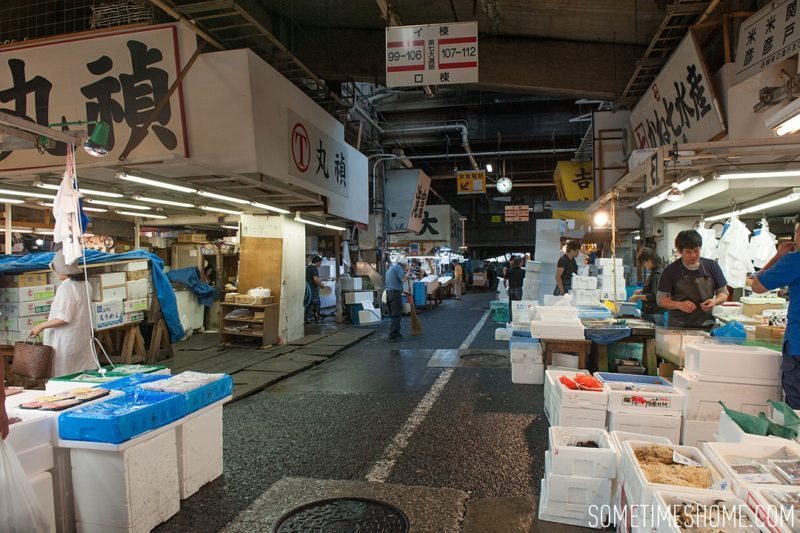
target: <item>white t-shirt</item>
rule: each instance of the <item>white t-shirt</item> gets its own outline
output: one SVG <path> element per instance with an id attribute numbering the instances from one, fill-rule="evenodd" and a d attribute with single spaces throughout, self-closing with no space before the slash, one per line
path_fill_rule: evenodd
<path id="1" fill-rule="evenodd" d="M 90 344 L 93 332 L 91 322 L 89 304 L 91 296 L 91 286 L 87 286 L 85 282 L 78 282 L 68 279 L 61 283 L 56 292 L 48 319 L 59 319 L 68 323 L 60 327 L 49 328 L 44 331 L 44 344 L 54 347 L 53 365 L 55 377 L 76 373 L 81 371 L 97 368 L 91 352 Z"/>

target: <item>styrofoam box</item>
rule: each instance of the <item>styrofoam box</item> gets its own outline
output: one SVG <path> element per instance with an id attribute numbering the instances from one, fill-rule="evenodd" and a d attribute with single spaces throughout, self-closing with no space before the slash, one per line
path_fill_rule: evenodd
<path id="1" fill-rule="evenodd" d="M 33 492 L 41 506 L 45 520 L 48 525 L 47 533 L 55 533 L 56 529 L 56 524 L 54 504 L 54 496 L 52 476 L 49 472 L 44 472 L 29 478 Z"/>
<path id="2" fill-rule="evenodd" d="M 681 416 L 674 416 L 651 414 L 639 414 L 619 412 L 608 412 L 608 427 L 609 431 L 619 431 L 637 433 L 642 433 L 666 438 L 675 443 L 679 442 L 681 429 Z"/>
<path id="3" fill-rule="evenodd" d="M 4 329 L 14 331 L 30 331 L 35 326 L 48 320 L 48 314 L 41 314 L 37 315 L 20 317 L 4 317 L 0 318 L 0 323 Z"/>
<path id="4" fill-rule="evenodd" d="M 596 277 L 588 276 L 579 276 L 573 273 L 572 278 L 572 289 L 578 289 L 593 290 L 597 289 L 597 285 L 598 281 Z"/>
<path id="5" fill-rule="evenodd" d="M 185 499 L 197 492 L 202 486 L 222 475 L 223 471 L 223 408 L 221 402 L 207 411 L 201 411 L 195 416 L 190 415 L 185 421 L 176 428 L 177 452 L 180 498 Z"/>
<path id="6" fill-rule="evenodd" d="M 700 381 L 709 381 L 761 385 L 781 385 L 781 352 L 764 348 L 726 344 L 689 344 L 685 349 L 685 359 L 684 364 L 685 370 L 695 373 Z"/>
<path id="7" fill-rule="evenodd" d="M 54 466 L 51 472 L 54 490 L 54 501 L 56 524 L 56 531 L 59 533 L 71 533 L 75 531 L 75 513 L 72 482 L 70 455 L 70 449 L 54 448 Z"/>
<path id="8" fill-rule="evenodd" d="M 559 399 L 559 402 L 566 407 L 580 407 L 591 410 L 606 410 L 608 403 L 608 394 L 605 390 L 596 392 L 592 391 L 571 390 L 564 386 L 557 377 L 553 383 L 554 387 L 553 392 L 554 396 Z M 568 373 L 566 377 L 571 377 Z"/>
<path id="9" fill-rule="evenodd" d="M 115 264 L 111 266 L 113 272 L 127 272 L 144 270 L 148 270 L 148 261 L 136 261 L 127 263 Z"/>
<path id="10" fill-rule="evenodd" d="M 576 289 L 572 289 L 570 292 L 572 296 L 572 304 L 576 306 L 586 306 L 599 305 L 600 297 L 600 290 Z"/>
<path id="11" fill-rule="evenodd" d="M 366 291 L 350 292 L 344 292 L 345 302 L 347 304 L 354 304 L 366 302 L 371 304 L 374 300 L 374 292 L 370 290 Z"/>
<path id="12" fill-rule="evenodd" d="M 616 291 L 616 298 L 614 297 L 615 293 L 613 289 L 600 289 L 599 291 L 601 299 L 608 300 L 627 301 L 627 294 L 625 288 L 621 288 Z"/>
<path id="13" fill-rule="evenodd" d="M 96 274 L 89 276 L 88 280 L 94 291 L 99 291 L 104 288 L 123 286 L 126 284 L 127 278 L 124 272 L 111 272 L 109 273 Z"/>
<path id="14" fill-rule="evenodd" d="M 531 312 L 534 309 L 538 306 L 538 302 L 534 300 L 518 300 L 514 301 L 511 301 L 511 312 L 513 321 L 520 322 L 527 322 L 532 319 Z"/>
<path id="15" fill-rule="evenodd" d="M 139 311 L 144 311 L 148 309 L 148 300 L 146 296 L 143 298 L 133 299 L 129 299 L 123 302 L 123 313 L 131 313 Z"/>
<path id="16" fill-rule="evenodd" d="M 579 363 L 579 356 L 571 354 L 558 352 L 554 352 L 552 355 L 552 361 L 553 365 L 561 367 L 573 368 L 577 370 Z"/>
<path id="17" fill-rule="evenodd" d="M 558 381 L 561 376 L 571 377 L 580 374 L 588 375 L 590 373 L 586 370 L 557 369 L 553 366 L 549 366 L 545 373 L 544 392 L 545 401 L 549 397 L 551 397 L 556 394 L 556 386 L 560 387 L 560 383 Z"/>
<path id="18" fill-rule="evenodd" d="M 715 440 L 719 442 L 732 443 L 743 443 L 755 445 L 765 444 L 769 445 L 773 441 L 786 442 L 786 440 L 779 437 L 754 435 L 747 433 L 722 410 L 719 418 L 717 431 Z"/>
<path id="19" fill-rule="evenodd" d="M 127 289 L 125 285 L 122 286 L 108 287 L 92 289 L 92 302 L 103 302 L 120 300 L 121 301 L 128 297 Z M 139 281 L 145 281 L 144 279 Z"/>
<path id="20" fill-rule="evenodd" d="M 538 509 L 538 517 L 539 521 L 566 524 L 581 527 L 600 529 L 607 518 L 597 513 L 592 513 L 587 505 L 568 504 L 550 500 L 546 478 L 541 480 L 541 487 L 539 504 Z M 606 508 L 600 507 L 599 511 Z"/>
<path id="21" fill-rule="evenodd" d="M 583 324 L 568 324 L 557 322 L 548 322 L 535 320 L 531 322 L 531 336 L 540 338 L 573 340 L 586 338 L 585 337 Z"/>
<path id="22" fill-rule="evenodd" d="M 36 301 L 52 301 L 55 293 L 55 287 L 52 285 L 44 285 L 46 286 L 18 288 L 6 288 L 0 289 L 0 298 L 3 302 L 14 303 Z"/>
<path id="23" fill-rule="evenodd" d="M 672 512 L 672 506 L 690 502 L 709 508 L 713 506 L 725 507 L 725 509 L 735 510 L 739 513 L 746 515 L 752 526 L 751 532 L 759 531 L 757 518 L 744 501 L 729 492 L 717 491 L 709 491 L 702 495 L 693 494 L 687 495 L 679 490 L 656 491 L 654 497 L 656 528 L 656 533 L 681 533 L 685 530 L 677 525 Z M 740 519 L 721 513 L 719 519 L 713 519 L 714 530 L 718 527 L 720 531 L 746 530 L 740 526 Z M 710 514 L 707 523 L 703 524 L 702 517 L 698 526 L 706 525 L 711 527 L 712 521 Z M 665 521 L 664 517 L 671 517 Z"/>
<path id="24" fill-rule="evenodd" d="M 681 431 L 681 444 L 683 445 L 701 448 L 705 442 L 713 442 L 717 440 L 718 421 L 710 421 L 683 419 Z"/>
<path id="25" fill-rule="evenodd" d="M 551 460 L 551 470 L 553 474 L 615 479 L 616 475 L 617 452 L 613 445 L 607 432 L 600 428 L 549 427 L 549 448 Z M 588 440 L 596 442 L 600 448 L 592 448 L 576 447 L 570 443 Z"/>
<path id="26" fill-rule="evenodd" d="M 548 498 L 548 503 L 557 502 L 564 504 L 590 506 L 609 506 L 611 499 L 611 481 L 607 478 L 586 477 L 580 476 L 555 474 L 552 470 L 552 462 L 553 456 L 551 451 L 545 451 L 545 474 L 544 478 L 547 486 Z"/>
<path id="27" fill-rule="evenodd" d="M 544 380 L 544 365 L 540 363 L 512 363 L 511 365 L 512 379 L 512 383 L 521 384 L 543 384 Z"/>
<path id="28" fill-rule="evenodd" d="M 353 278 L 341 277 L 340 280 L 342 290 L 361 290 L 363 286 L 363 280 L 361 277 Z"/>
<path id="29" fill-rule="evenodd" d="M 578 310 L 571 306 L 536 306 L 534 313 L 534 320 L 569 319 L 578 319 Z"/>
<path id="30" fill-rule="evenodd" d="M 517 350 L 512 352 L 511 350 L 510 359 L 511 364 L 544 364 L 543 357 L 541 351 L 531 350 Z"/>
<path id="31" fill-rule="evenodd" d="M 756 415 L 763 410 L 769 399 L 780 401 L 782 394 L 782 387 L 778 385 L 767 386 L 763 385 L 747 385 L 699 381 L 693 373 L 685 371 L 674 371 L 673 376 L 673 386 L 685 394 L 684 407 L 684 417 L 691 420 L 704 421 L 718 421 L 721 409 L 718 401 L 722 401 L 731 409 Z"/>
<path id="32" fill-rule="evenodd" d="M 495 333 L 495 341 L 510 341 L 512 333 L 511 329 L 505 327 L 501 328 L 496 328 Z"/>
<path id="33" fill-rule="evenodd" d="M 599 267 L 611 266 L 616 263 L 619 266 L 623 265 L 623 262 L 622 258 L 597 258 L 595 261 L 595 265 Z"/>
<path id="34" fill-rule="evenodd" d="M 542 349 L 539 340 L 535 338 L 524 338 L 514 337 L 509 341 L 511 358 L 513 363 L 516 356 L 520 360 L 517 362 L 527 362 L 520 359 L 540 359 L 532 362 L 541 362 L 542 354 Z"/>
<path id="35" fill-rule="evenodd" d="M 380 309 L 375 309 L 371 310 L 362 310 L 358 311 L 358 316 L 359 324 L 363 324 L 380 323 L 382 319 L 381 316 Z"/>
<path id="36" fill-rule="evenodd" d="M 624 288 L 626 283 L 621 271 L 619 271 L 616 277 L 612 275 L 597 276 L 597 289 L 613 289 L 616 282 L 616 289 Z"/>
<path id="37" fill-rule="evenodd" d="M 146 299 L 148 291 L 148 287 L 149 279 L 141 279 L 140 280 L 130 281 L 126 281 L 127 294 L 126 298 L 133 300 L 145 298 Z"/>
<path id="38" fill-rule="evenodd" d="M 607 411 L 604 409 L 590 409 L 581 406 L 577 407 L 567 406 L 563 405 L 558 397 L 553 397 L 551 403 L 551 414 L 552 416 L 551 425 L 567 427 L 600 428 L 606 428 L 607 418 Z"/>
<path id="39" fill-rule="evenodd" d="M 49 313 L 53 299 L 48 299 L 41 301 L 37 301 L 0 304 L 0 316 L 7 317 L 23 317 Z"/>
<path id="40" fill-rule="evenodd" d="M 796 494 L 800 491 L 800 487 L 753 485 L 742 486 L 740 491 L 741 497 L 753 512 L 763 526 L 761 531 L 768 531 L 772 533 L 795 533 L 800 522 L 800 515 L 796 512 L 792 515 L 782 515 L 780 510 L 765 494 L 766 490 Z"/>
<path id="41" fill-rule="evenodd" d="M 148 438 L 146 434 L 121 451 L 101 451 L 89 448 L 74 448 L 70 449 L 77 527 L 79 532 L 100 532 L 120 530 L 148 531 L 176 514 L 180 508 L 176 437 L 174 428 Z"/>
<path id="42" fill-rule="evenodd" d="M 732 488 L 739 497 L 746 499 L 747 493 L 747 486 L 752 485 L 731 468 L 726 458 L 731 457 L 746 459 L 763 460 L 771 457 L 785 448 L 794 454 L 800 457 L 800 445 L 794 441 L 783 439 L 773 439 L 773 442 L 761 442 L 757 444 L 713 442 L 706 442 L 703 447 L 703 452 L 719 472 L 731 481 Z M 769 486 L 780 486 L 778 484 Z"/>
<path id="43" fill-rule="evenodd" d="M 644 474 L 635 455 L 635 450 L 650 445 L 651 443 L 636 441 L 627 441 L 622 444 L 622 470 L 625 481 L 625 488 L 629 503 L 636 505 L 646 505 L 651 503 L 656 491 L 661 490 L 679 490 L 688 494 L 704 494 L 705 489 L 672 486 L 666 484 L 652 483 L 646 479 Z M 717 469 L 714 463 L 697 448 L 672 444 L 674 445 L 665 445 L 681 455 L 698 463 L 710 470 L 714 484 L 722 484 L 724 480 L 723 476 Z"/>
<path id="44" fill-rule="evenodd" d="M 53 444 L 53 423 L 50 417 L 46 414 L 38 412 L 18 409 L 9 409 L 9 416 L 19 417 L 23 420 L 9 426 L 10 431 L 6 441 L 14 450 L 17 454 L 33 449 Z M 42 391 L 31 391 L 38 393 L 38 396 L 44 395 Z M 23 399 L 20 403 L 31 400 Z M 8 397 L 6 404 L 12 397 Z"/>
<path id="45" fill-rule="evenodd" d="M 609 411 L 635 413 L 670 414 L 682 416 L 684 399 L 683 393 L 676 389 L 663 378 L 652 376 L 639 376 L 598 372 L 594 376 L 602 382 L 609 396 L 608 407 Z M 642 390 L 624 390 L 628 385 L 646 387 L 650 384 L 653 388 L 658 387 L 664 389 L 657 392 L 650 392 Z"/>

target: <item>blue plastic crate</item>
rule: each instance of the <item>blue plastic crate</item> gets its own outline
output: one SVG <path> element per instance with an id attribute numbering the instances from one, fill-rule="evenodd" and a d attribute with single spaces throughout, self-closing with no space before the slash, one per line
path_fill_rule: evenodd
<path id="1" fill-rule="evenodd" d="M 186 408 L 187 414 L 194 412 L 220 400 L 232 394 L 233 384 L 232 378 L 227 374 L 221 379 L 205 385 L 197 389 L 183 394 L 186 402 Z"/>
<path id="2" fill-rule="evenodd" d="M 161 374 L 133 374 L 126 377 L 115 380 L 104 384 L 103 387 L 108 389 L 129 392 L 137 388 L 141 384 L 168 379 L 172 376 Z"/>
<path id="3" fill-rule="evenodd" d="M 182 395 L 153 391 L 137 390 L 107 401 L 91 405 L 61 414 L 58 419 L 59 436 L 63 439 L 118 444 L 149 431 L 178 420 L 186 415 L 186 400 Z"/>
<path id="4" fill-rule="evenodd" d="M 577 306 L 578 314 L 578 318 L 582 320 L 588 320 L 595 319 L 599 320 L 612 318 L 612 312 L 608 308 L 601 306 Z"/>

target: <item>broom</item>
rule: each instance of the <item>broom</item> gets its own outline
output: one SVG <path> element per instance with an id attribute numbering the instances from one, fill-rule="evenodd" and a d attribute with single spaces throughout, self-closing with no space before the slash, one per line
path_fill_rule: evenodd
<path id="1" fill-rule="evenodd" d="M 414 302 L 413 291 L 411 290 L 411 286 L 410 281 L 408 281 L 409 293 L 410 312 L 411 322 L 411 336 L 420 336 L 423 332 L 422 327 L 417 315 L 415 306 Z"/>

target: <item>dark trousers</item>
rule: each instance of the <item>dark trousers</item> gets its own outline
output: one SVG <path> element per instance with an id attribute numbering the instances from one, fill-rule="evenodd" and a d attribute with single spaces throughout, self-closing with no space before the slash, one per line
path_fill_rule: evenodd
<path id="1" fill-rule="evenodd" d="M 513 317 L 512 306 L 511 301 L 518 301 L 522 300 L 523 288 L 521 287 L 508 287 L 509 303 L 509 320 L 513 321 Z"/>
<path id="2" fill-rule="evenodd" d="M 800 357 L 789 354 L 788 346 L 788 342 L 784 342 L 783 347 L 783 353 L 781 369 L 782 377 L 782 384 L 786 398 L 786 403 L 794 409 L 800 409 Z"/>
<path id="3" fill-rule="evenodd" d="M 652 323 L 657 326 L 665 326 L 666 324 L 664 316 L 664 313 L 658 313 L 654 314 L 646 313 L 642 313 L 642 319 Z"/>
<path id="4" fill-rule="evenodd" d="M 305 320 L 308 322 L 313 320 L 318 322 L 320 315 L 320 298 L 318 292 L 316 295 L 312 294 L 309 304 L 305 309 Z"/>
<path id="5" fill-rule="evenodd" d="M 402 291 L 396 290 L 387 290 L 387 304 L 391 318 L 391 323 L 390 327 L 389 338 L 399 338 L 401 335 L 400 331 L 401 327 L 401 320 L 403 307 L 402 296 Z"/>

